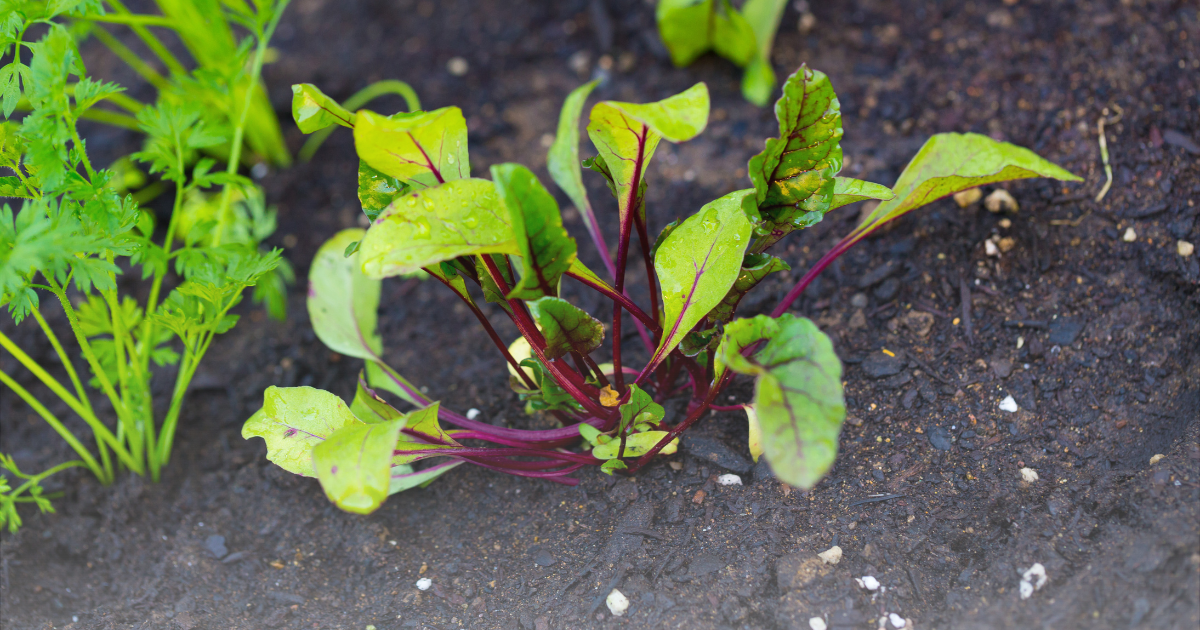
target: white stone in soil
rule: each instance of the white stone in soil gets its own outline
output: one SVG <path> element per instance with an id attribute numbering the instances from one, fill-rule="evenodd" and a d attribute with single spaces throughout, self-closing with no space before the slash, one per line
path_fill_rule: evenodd
<path id="1" fill-rule="evenodd" d="M 1006 412 L 1013 413 L 1019 410 L 1019 406 L 1012 395 L 1007 395 L 999 404 L 999 409 Z"/>
<path id="2" fill-rule="evenodd" d="M 469 420 L 475 420 L 482 412 L 476 408 L 472 408 L 467 411 L 466 416 Z"/>
<path id="3" fill-rule="evenodd" d="M 1021 480 L 1027 483 L 1033 483 L 1039 481 L 1039 476 L 1037 472 L 1030 468 L 1027 467 L 1020 469 Z"/>
<path id="4" fill-rule="evenodd" d="M 861 578 L 855 578 L 856 583 L 861 587 L 869 591 L 874 591 L 879 590 L 880 584 L 874 576 L 864 576 Z"/>
<path id="5" fill-rule="evenodd" d="M 818 554 L 818 556 L 825 564 L 834 565 L 838 564 L 842 558 L 843 554 L 843 550 L 838 546 L 835 545 L 829 549 Z"/>
<path id="6" fill-rule="evenodd" d="M 809 628 L 812 630 L 826 630 L 827 626 L 824 620 L 820 617 L 813 617 L 809 619 Z"/>
<path id="7" fill-rule="evenodd" d="M 897 629 L 905 628 L 907 624 L 906 620 L 902 617 L 895 613 L 889 613 L 888 618 L 893 627 Z"/>
<path id="8" fill-rule="evenodd" d="M 623 616 L 629 608 L 630 603 L 627 597 L 617 589 L 614 588 L 606 598 L 606 604 L 611 613 L 615 616 Z"/>
<path id="9" fill-rule="evenodd" d="M 432 580 L 429 578 L 421 578 L 416 582 L 416 586 L 419 590 L 424 591 L 428 590 L 432 585 Z"/>
<path id="10" fill-rule="evenodd" d="M 1048 579 L 1045 568 L 1041 563 L 1034 563 L 1031 567 L 1024 572 L 1019 586 L 1019 590 L 1021 599 L 1028 599 L 1035 591 L 1039 590 L 1047 583 Z"/>
<path id="11" fill-rule="evenodd" d="M 741 477 L 735 474 L 724 474 L 719 476 L 717 480 L 720 485 L 725 486 L 731 486 L 735 485 L 739 486 L 743 485 Z"/>

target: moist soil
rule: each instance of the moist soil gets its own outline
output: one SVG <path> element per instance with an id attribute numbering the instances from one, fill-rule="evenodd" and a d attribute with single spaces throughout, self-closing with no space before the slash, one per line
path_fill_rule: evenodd
<path id="1" fill-rule="evenodd" d="M 1033 180 L 1008 186 L 1021 210 L 998 214 L 941 200 L 861 244 L 820 277 L 793 309 L 828 332 L 844 362 L 849 415 L 833 472 L 810 492 L 787 488 L 748 458 L 744 415 L 718 412 L 699 425 L 682 450 L 629 479 L 583 470 L 574 488 L 462 466 L 425 489 L 401 493 L 367 517 L 340 512 L 313 482 L 268 464 L 261 440 L 241 440 L 240 425 L 259 406 L 264 387 L 309 385 L 349 396 L 361 363 L 329 352 L 310 331 L 299 284 L 283 324 L 247 307 L 241 324 L 215 344 L 190 394 L 171 465 L 158 485 L 128 474 L 108 488 L 75 471 L 53 478 L 56 514 L 24 512 L 25 528 L 1 539 L 0 606 L 5 628 L 678 628 L 808 628 L 812 616 L 835 628 L 875 628 L 891 612 L 922 628 L 1196 628 L 1200 617 L 1200 261 L 1177 254 L 1177 240 L 1200 243 L 1200 96 L 1200 17 L 1188 2 L 886 2 L 812 3 L 816 26 L 802 34 L 796 6 L 787 7 L 773 59 L 780 74 L 807 63 L 831 76 L 844 112 L 846 174 L 890 184 L 929 133 L 973 130 L 1029 147 L 1086 178 L 1082 185 Z M 647 208 L 653 230 L 746 183 L 745 162 L 775 130 L 773 115 L 740 99 L 738 70 L 710 56 L 685 69 L 672 68 L 656 38 L 650 2 L 343 2 L 296 0 L 278 32 L 280 59 L 265 70 L 273 102 L 286 122 L 292 82 L 313 82 L 340 100 L 380 78 L 408 80 L 429 108 L 458 104 L 467 115 L 474 172 L 503 161 L 521 161 L 545 176 L 545 148 L 566 92 L 597 72 L 609 75 L 598 98 L 649 102 L 705 80 L 714 98 L 710 127 L 694 142 L 661 146 L 651 168 Z M 386 282 L 380 320 L 390 363 L 446 404 L 510 426 L 547 426 L 523 414 L 502 366 L 466 309 L 436 283 L 401 279 Z M 276 237 L 302 278 L 317 247 L 339 229 L 359 224 L 352 138 L 338 131 L 311 161 L 263 178 L 281 225 Z M 851 205 L 777 248 L 795 271 L 768 282 L 741 307 L 743 316 L 768 311 L 804 270 L 855 224 L 861 208 Z M 9 392 L 2 392 L 3 450 L 37 471 L 72 457 L 67 447 Z M 1101 202 L 1093 201 L 1105 180 L 1095 124 L 1105 115 L 1113 185 Z M 54 354 L 32 326 L 4 329 L 47 363 Z M 95 150 L 116 153 L 137 146 L 135 137 L 96 130 Z M 1042 564 L 1048 580 L 1026 600 L 1018 593 L 1022 571 Z M 598 178 L 588 176 L 592 199 L 609 226 L 615 212 Z M 625 616 L 613 617 L 602 600 L 615 587 L 633 602 Z M 824 565 L 815 556 L 836 544 L 845 554 L 837 565 Z M 137 83 L 90 48 L 111 79 Z M 4 356 L 4 368 L 35 388 L 34 379 Z M 738 381 L 729 400 L 748 401 L 751 384 Z M 446 69 L 456 55 L 468 62 L 465 76 Z M 568 228 L 584 236 L 577 212 L 566 210 Z M 579 304 L 600 314 L 599 300 L 576 294 Z M 871 575 L 883 586 L 873 593 L 855 582 Z M 723 473 L 740 474 L 742 485 L 718 485 Z M 395 98 L 372 104 L 382 112 L 401 108 Z M 995 236 L 1000 256 L 989 256 L 984 241 Z M 517 333 L 492 309 L 502 335 Z M 285 123 L 293 150 L 304 139 Z M 1016 412 L 998 407 L 1010 395 Z"/>

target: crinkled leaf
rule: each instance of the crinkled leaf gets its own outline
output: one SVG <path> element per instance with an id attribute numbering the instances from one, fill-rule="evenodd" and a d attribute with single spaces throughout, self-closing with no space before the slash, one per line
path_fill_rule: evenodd
<path id="1" fill-rule="evenodd" d="M 292 85 L 293 96 L 292 105 L 292 115 L 301 132 L 306 135 L 335 124 L 350 128 L 354 128 L 355 114 L 344 108 L 314 85 L 305 83 Z"/>
<path id="2" fill-rule="evenodd" d="M 532 300 L 547 296 L 556 296 L 562 274 L 569 269 L 576 256 L 576 245 L 563 226 L 558 204 L 532 171 L 520 164 L 507 163 L 492 166 L 491 171 L 497 194 L 508 212 L 512 227 L 512 235 L 516 241 L 523 264 L 523 275 L 507 297 L 511 299 Z"/>
<path id="3" fill-rule="evenodd" d="M 303 476 L 314 476 L 312 452 L 314 448 L 340 428 L 362 424 L 340 398 L 329 392 L 309 387 L 282 388 L 271 386 L 264 393 L 264 406 L 244 423 L 242 438 L 262 437 L 266 441 L 268 459 L 285 470 Z"/>
<path id="4" fill-rule="evenodd" d="M 631 217 L 630 212 L 636 212 L 641 204 L 642 185 L 648 164 L 660 140 L 665 139 L 671 142 L 682 142 L 697 136 L 706 127 L 709 111 L 709 96 L 706 84 L 698 83 L 684 92 L 655 103 L 639 104 L 606 101 L 596 104 L 591 111 L 587 132 L 598 151 L 618 202 L 622 226 Z"/>
<path id="5" fill-rule="evenodd" d="M 663 407 L 655 402 L 649 394 L 636 385 L 630 385 L 630 397 L 628 402 L 620 405 L 619 410 L 621 419 L 618 430 L 623 431 L 632 424 L 650 424 L 657 425 L 664 418 L 665 412 Z"/>
<path id="6" fill-rule="evenodd" d="M 748 254 L 743 261 L 741 269 L 733 285 L 722 301 L 710 311 L 709 318 L 713 323 L 725 323 L 731 321 L 742 298 L 768 275 L 775 272 L 790 270 L 790 266 L 779 258 L 766 254 Z"/>
<path id="7" fill-rule="evenodd" d="M 695 357 L 710 349 L 715 348 L 721 337 L 722 329 L 718 327 L 700 331 L 694 330 L 688 333 L 681 342 L 679 346 L 680 353 L 687 357 Z M 706 362 L 699 362 L 703 364 Z"/>
<path id="8" fill-rule="evenodd" d="M 319 248 L 310 269 L 307 307 L 313 329 L 324 344 L 336 352 L 361 359 L 377 360 L 382 352 L 382 342 L 377 331 L 377 314 L 382 282 L 362 274 L 360 262 L 362 251 L 347 258 L 344 253 L 348 244 L 363 238 L 365 230 L 355 228 L 341 231 Z"/>
<path id="9" fill-rule="evenodd" d="M 384 209 L 394 201 L 410 191 L 410 187 L 396 179 L 379 171 L 360 159 L 358 175 L 358 196 L 363 210 L 370 221 L 374 221 Z"/>
<path id="10" fill-rule="evenodd" d="M 365 273 L 371 278 L 381 278 L 414 272 L 431 265 L 466 255 L 486 253 L 520 254 L 512 232 L 511 224 L 493 183 L 487 180 L 472 178 L 452 181 L 437 187 L 418 190 L 394 201 L 376 220 L 363 239 L 358 254 Z"/>
<path id="11" fill-rule="evenodd" d="M 574 351 L 586 356 L 602 344 L 604 336 L 604 328 L 601 322 L 565 300 L 553 297 L 546 297 L 527 303 L 531 313 L 540 328 L 546 343 L 545 356 L 549 359 L 556 359 Z"/>
<path id="12" fill-rule="evenodd" d="M 470 176 L 468 156 L 466 121 L 458 107 L 447 107 L 429 112 L 400 113 L 386 117 L 367 110 L 358 111 L 354 126 L 354 133 L 356 150 L 360 158 L 378 171 L 395 178 L 418 190 Z"/>
<path id="13" fill-rule="evenodd" d="M 833 194 L 829 209 L 832 210 L 853 203 L 866 200 L 876 200 L 885 201 L 896 197 L 891 189 L 883 185 L 852 178 L 836 177 Z"/>
<path id="14" fill-rule="evenodd" d="M 680 343 L 686 334 L 723 300 L 737 279 L 753 227 L 751 217 L 757 218 L 754 208 L 754 190 L 743 190 L 728 194 L 707 204 L 672 231 L 657 250 L 654 265 L 661 284 L 664 309 L 663 314 L 664 334 L 651 362 L 655 366 Z"/>
<path id="15" fill-rule="evenodd" d="M 756 376 L 754 407 L 761 432 L 762 448 L 775 475 L 785 483 L 810 489 L 826 474 L 835 459 L 839 434 L 846 412 L 841 381 L 842 367 L 829 339 L 810 320 L 785 314 L 775 320 L 766 316 L 737 320 L 727 326 L 725 336 L 716 354 L 715 370 L 718 380 L 726 368 Z M 758 341 L 766 341 L 765 345 L 750 357 L 742 356 L 742 349 Z"/>
<path id="16" fill-rule="evenodd" d="M 599 229 L 583 182 L 579 154 L 579 122 L 582 110 L 587 98 L 599 82 L 598 78 L 573 90 L 565 100 L 561 111 L 555 139 L 547 154 L 547 169 L 552 179 L 567 195 L 578 210 L 589 232 L 597 235 Z"/>
<path id="17" fill-rule="evenodd" d="M 776 103 L 775 111 L 779 126 L 779 137 L 766 140 L 764 150 L 749 161 L 748 172 L 755 187 L 758 207 L 764 221 L 757 229 L 756 251 L 761 251 L 795 229 L 807 227 L 820 221 L 828 210 L 834 193 L 835 177 L 842 165 L 840 142 L 842 131 L 839 103 L 828 78 L 822 73 L 803 66 L 785 82 L 782 96 Z"/>
<path id="18" fill-rule="evenodd" d="M 336 430 L 324 441 L 314 446 L 312 452 L 312 467 L 328 498 L 345 511 L 362 514 L 369 514 L 378 508 L 388 496 L 391 483 L 392 455 L 406 419 L 402 417 L 390 421 L 371 424 L 352 424 Z"/>
<path id="19" fill-rule="evenodd" d="M 881 203 L 855 231 L 863 235 L 908 212 L 936 200 L 966 189 L 997 182 L 1036 177 L 1047 177 L 1064 181 L 1083 181 L 1079 177 L 1044 159 L 1028 149 L 1008 143 L 997 141 L 980 134 L 943 133 L 932 136 L 906 167 L 893 187 L 895 198 Z"/>

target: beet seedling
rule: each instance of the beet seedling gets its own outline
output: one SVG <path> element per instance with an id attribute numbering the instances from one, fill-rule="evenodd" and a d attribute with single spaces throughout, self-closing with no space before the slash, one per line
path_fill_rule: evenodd
<path id="1" fill-rule="evenodd" d="M 840 108 L 827 76 L 804 67 L 788 78 L 776 107 L 779 131 L 748 164 L 752 188 L 729 193 L 668 226 L 651 242 L 645 212 L 646 171 L 660 141 L 685 142 L 704 130 L 710 108 L 704 83 L 654 104 L 603 101 L 592 107 L 587 131 L 598 153 L 582 163 L 602 176 L 616 199 L 617 255 L 613 261 L 583 183 L 578 157 L 578 118 L 595 81 L 568 96 L 548 159 L 550 175 L 577 207 L 611 278 L 611 283 L 579 262 L 576 242 L 566 233 L 556 200 L 529 169 L 514 163 L 492 166 L 490 180 L 470 177 L 465 119 L 457 107 L 384 116 L 369 111 L 349 112 L 311 86 L 295 86 L 294 115 L 306 133 L 335 124 L 352 128 L 360 161 L 360 197 L 371 228 L 343 231 L 320 248 L 310 272 L 308 307 L 316 334 L 332 350 L 367 361 L 351 405 L 330 393 L 307 387 L 267 389 L 263 408 L 245 423 L 242 435 L 264 437 L 271 461 L 294 473 L 318 478 L 330 499 L 346 510 L 370 513 L 391 493 L 424 484 L 461 463 L 572 484 L 570 474 L 588 464 L 633 473 L 658 453 L 673 450 L 679 435 L 706 414 L 737 373 L 756 380 L 754 401 L 748 406 L 752 450 L 762 452 L 780 480 L 810 488 L 831 468 L 844 415 L 842 367 L 829 339 L 810 321 L 785 311 L 828 262 L 883 224 L 936 199 L 979 185 L 1028 177 L 1079 178 L 1025 149 L 974 134 L 940 134 L 929 139 L 892 188 L 836 175 L 842 166 Z M 444 408 L 383 362 L 376 320 L 382 277 L 425 271 L 463 299 L 508 364 L 513 388 L 531 410 L 550 414 L 563 425 L 546 431 L 495 427 Z M 867 198 L 883 202 L 805 275 L 770 314 L 737 320 L 738 303 L 765 278 L 789 266 L 768 251 L 788 233 L 813 225 L 831 210 Z M 592 315 L 559 296 L 562 282 L 574 282 L 607 298 L 612 311 Z M 626 273 L 635 237 L 648 274 L 645 310 L 626 292 Z M 630 315 L 650 360 L 640 367 L 629 366 L 621 344 L 624 312 Z M 479 297 L 501 308 L 522 334 L 517 343 L 505 344 L 486 318 Z M 690 396 L 683 419 L 665 418 L 663 401 L 686 393 Z M 373 388 L 389 391 L 417 408 L 404 414 L 383 401 Z M 444 462 L 419 469 L 418 462 L 435 457 Z M 595 356 L 607 347 L 611 361 L 600 363 Z"/>

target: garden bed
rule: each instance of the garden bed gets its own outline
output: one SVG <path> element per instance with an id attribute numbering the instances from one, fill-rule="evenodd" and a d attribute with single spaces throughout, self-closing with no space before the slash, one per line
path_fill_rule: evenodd
<path id="1" fill-rule="evenodd" d="M 794 308 L 827 331 L 846 365 L 847 420 L 833 473 L 809 493 L 784 487 L 748 459 L 744 414 L 716 413 L 681 448 L 632 479 L 585 469 L 576 488 L 461 467 L 427 488 L 398 494 L 368 518 L 332 507 L 315 481 L 292 476 L 267 462 L 262 441 L 240 439 L 241 423 L 260 406 L 266 386 L 312 385 L 349 397 L 361 362 L 330 353 L 312 334 L 299 288 L 283 325 L 247 308 L 242 324 L 216 342 L 189 396 L 174 458 L 159 485 L 126 474 L 109 489 L 78 472 L 57 476 L 57 514 L 27 514 L 23 530 L 0 540 L 0 614 L 9 628 L 580 628 L 584 627 L 803 628 L 817 615 L 834 628 L 874 628 L 890 612 L 923 628 L 1074 627 L 1196 628 L 1200 617 L 1200 255 L 1180 256 L 1176 241 L 1200 242 L 1200 112 L 1197 10 L 1180 2 L 1082 3 L 1020 0 L 1013 3 L 861 2 L 815 9 L 816 27 L 803 36 L 790 6 L 776 44 L 775 67 L 788 73 L 803 61 L 829 75 L 842 100 L 847 175 L 890 184 L 925 138 L 940 131 L 977 131 L 1024 146 L 1086 178 L 1080 186 L 1039 180 L 1008 186 L 1022 208 L 1012 215 L 941 201 L 863 242 L 823 274 Z M 341 99 L 374 80 L 396 78 L 412 83 L 428 108 L 459 104 L 467 115 L 475 173 L 501 161 L 521 161 L 545 176 L 545 143 L 566 93 L 603 67 L 612 75 L 598 98 L 650 102 L 706 80 L 714 101 L 709 128 L 691 143 L 661 146 L 650 170 L 647 209 L 652 231 L 727 192 L 746 187 L 745 162 L 775 129 L 773 114 L 741 100 L 738 69 L 712 56 L 677 70 L 662 56 L 646 2 L 335 2 L 296 0 L 275 39 L 282 57 L 264 73 L 279 112 L 287 111 L 291 82 L 310 82 Z M 385 283 L 380 320 L 389 363 L 445 404 L 495 423 L 532 426 L 507 384 L 502 360 L 472 328 L 473 315 L 439 284 L 395 279 Z M 263 182 L 280 211 L 278 238 L 301 275 L 324 239 L 359 222 L 352 138 L 339 131 L 309 164 L 270 174 Z M 35 470 L 68 459 L 71 452 L 7 390 L 0 398 L 0 449 Z M 795 236 L 778 255 L 804 269 L 854 226 L 861 207 L 849 206 Z M 741 307 L 743 317 L 769 310 L 791 285 L 776 277 Z M 1095 127 L 1107 117 L 1114 181 L 1103 201 L 1093 201 L 1105 180 Z M 1022 570 L 1043 564 L 1048 583 L 1026 600 L 1017 593 Z M 602 598 L 616 586 L 634 602 L 626 617 L 611 618 Z M 37 357 L 53 354 L 6 318 L 5 331 Z M 599 178 L 585 176 L 598 212 L 613 211 Z M 846 553 L 835 567 L 812 561 L 835 543 Z M 567 229 L 587 243 L 579 215 L 567 211 Z M 875 576 L 887 591 L 865 591 L 854 578 Z M 493 309 L 493 323 L 509 339 L 518 332 Z M 983 242 L 994 235 L 1010 239 L 991 257 Z M 738 402 L 750 399 L 748 380 L 729 390 Z M 715 476 L 738 473 L 744 485 L 720 486 Z M 456 55 L 468 62 L 462 77 L 446 70 Z M 34 386 L 6 356 L 2 367 Z M 131 141 L 109 133 L 107 151 Z M 1021 468 L 1035 469 L 1038 480 L 1022 482 Z M 998 408 L 1011 394 L 1018 411 Z"/>

